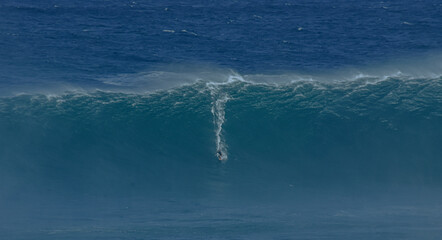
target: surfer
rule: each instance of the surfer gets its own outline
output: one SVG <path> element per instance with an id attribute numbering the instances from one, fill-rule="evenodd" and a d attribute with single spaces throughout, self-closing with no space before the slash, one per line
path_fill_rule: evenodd
<path id="1" fill-rule="evenodd" d="M 221 161 L 222 160 L 222 156 L 223 156 L 221 151 L 219 149 L 216 154 L 219 160 Z"/>

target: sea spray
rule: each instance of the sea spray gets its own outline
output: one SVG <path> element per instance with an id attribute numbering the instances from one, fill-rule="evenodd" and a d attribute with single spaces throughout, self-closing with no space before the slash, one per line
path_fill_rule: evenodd
<path id="1" fill-rule="evenodd" d="M 215 127 L 216 145 L 216 154 L 219 160 L 224 161 L 228 160 L 228 156 L 227 145 L 223 133 L 223 125 L 225 121 L 225 107 L 228 100 L 230 99 L 227 93 L 220 92 L 218 86 L 208 83 L 207 85 L 210 91 L 212 98 L 212 105 L 211 112 L 213 116 L 213 122 Z"/>
<path id="2" fill-rule="evenodd" d="M 228 76 L 227 81 L 223 82 L 207 82 L 205 86 L 209 89 L 212 100 L 212 105 L 211 112 L 213 116 L 213 122 L 215 127 L 216 145 L 216 155 L 220 161 L 226 161 L 228 158 L 228 147 L 225 140 L 223 133 L 223 125 L 226 120 L 225 117 L 225 107 L 227 102 L 231 99 L 228 93 L 224 92 L 222 89 L 223 86 L 228 86 L 232 84 L 237 82 L 250 83 L 245 80 L 242 76 L 230 69 L 230 73 Z"/>

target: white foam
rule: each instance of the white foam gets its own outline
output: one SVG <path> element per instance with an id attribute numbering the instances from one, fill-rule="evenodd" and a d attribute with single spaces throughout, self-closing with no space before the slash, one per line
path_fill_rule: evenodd
<path id="1" fill-rule="evenodd" d="M 337 83 L 336 87 L 359 87 L 351 82 L 373 84 L 391 79 L 399 79 L 404 81 L 420 79 L 433 79 L 440 82 L 442 75 L 442 54 L 433 53 L 433 55 L 424 56 L 404 57 L 400 59 L 368 67 L 350 67 L 337 70 L 314 73 L 282 71 L 269 73 L 264 72 L 257 74 L 240 74 L 234 70 L 203 63 L 177 64 L 158 66 L 152 69 L 135 73 L 128 73 L 102 77 L 90 82 L 81 82 L 77 84 L 73 82 L 66 82 L 62 80 L 41 82 L 29 84 L 25 83 L 21 84 L 5 85 L 0 92 L 0 96 L 14 96 L 22 94 L 56 94 L 60 95 L 66 92 L 88 92 L 105 91 L 132 94 L 147 94 L 158 91 L 165 91 L 195 84 L 202 86 L 205 82 L 213 86 L 222 86 L 243 83 L 254 85 L 266 85 L 274 87 L 283 87 L 289 85 L 295 85 L 299 82 L 308 82 L 318 87 Z M 206 91 L 199 88 L 198 91 Z"/>
<path id="2" fill-rule="evenodd" d="M 211 112 L 213 116 L 213 120 L 215 128 L 215 133 L 216 153 L 215 155 L 222 161 L 226 161 L 228 158 L 228 147 L 225 140 L 223 133 L 223 125 L 226 119 L 225 116 L 225 104 L 231 99 L 227 93 L 223 93 L 220 89 L 218 84 L 208 83 L 207 86 L 210 91 L 212 98 L 212 105 Z M 221 156 L 216 155 L 220 152 Z"/>
<path id="3" fill-rule="evenodd" d="M 186 33 L 187 33 L 191 35 L 197 36 L 199 35 L 193 32 L 189 31 L 188 31 L 184 29 L 180 31 Z"/>

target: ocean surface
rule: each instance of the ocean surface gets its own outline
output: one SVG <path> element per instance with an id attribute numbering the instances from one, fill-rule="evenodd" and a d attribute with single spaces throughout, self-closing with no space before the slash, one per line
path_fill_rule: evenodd
<path id="1" fill-rule="evenodd" d="M 20 1 L 0 0 L 0 239 L 82 239 L 442 239 L 442 2 L 433 0 L 371 1 L 316 0 L 286 1 L 227 1 L 67 0 Z"/>

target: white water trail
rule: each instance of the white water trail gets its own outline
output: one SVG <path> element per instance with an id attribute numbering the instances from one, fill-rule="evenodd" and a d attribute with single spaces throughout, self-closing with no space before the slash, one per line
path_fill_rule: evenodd
<path id="1" fill-rule="evenodd" d="M 215 128 L 216 144 L 216 155 L 220 161 L 226 161 L 228 158 L 227 144 L 226 144 L 223 133 L 223 125 L 225 121 L 225 106 L 227 102 L 230 99 L 227 93 L 220 93 L 218 86 L 211 84 L 207 85 L 210 90 L 213 99 L 211 111 L 213 116 L 213 120 Z"/>

